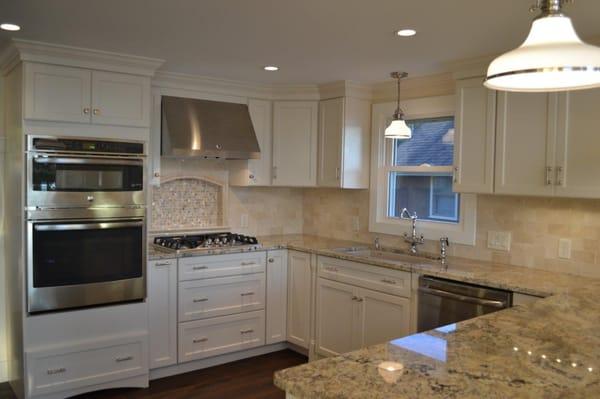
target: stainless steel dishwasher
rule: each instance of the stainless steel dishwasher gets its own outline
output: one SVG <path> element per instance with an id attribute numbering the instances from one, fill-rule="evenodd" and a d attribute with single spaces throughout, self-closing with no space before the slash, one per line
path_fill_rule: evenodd
<path id="1" fill-rule="evenodd" d="M 421 276 L 419 280 L 418 301 L 418 332 L 426 331 L 443 326 L 507 308 L 512 306 L 512 292 L 508 291 L 426 276 Z"/>

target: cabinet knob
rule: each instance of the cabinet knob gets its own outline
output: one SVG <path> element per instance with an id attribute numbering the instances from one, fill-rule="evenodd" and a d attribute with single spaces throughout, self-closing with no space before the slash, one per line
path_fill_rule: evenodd
<path id="1" fill-rule="evenodd" d="M 86 197 L 86 200 L 89 202 L 93 202 L 94 200 L 94 196 L 89 195 L 89 196 Z"/>
<path id="2" fill-rule="evenodd" d="M 255 179 L 255 175 L 254 174 L 250 174 L 249 177 L 250 180 L 254 180 Z"/>
<path id="3" fill-rule="evenodd" d="M 86 116 L 87 115 L 90 113 L 90 109 L 89 107 L 85 107 L 84 109 L 83 107 L 83 112 Z"/>
<path id="4" fill-rule="evenodd" d="M 153 176 L 156 178 L 159 178 L 160 176 L 160 172 L 154 172 Z"/>
<path id="5" fill-rule="evenodd" d="M 100 114 L 100 110 L 96 108 L 94 108 L 93 111 L 93 115 L 98 115 Z"/>
<path id="6" fill-rule="evenodd" d="M 274 258 L 269 258 L 268 261 L 270 263 L 274 263 L 275 259 L 274 261 Z"/>

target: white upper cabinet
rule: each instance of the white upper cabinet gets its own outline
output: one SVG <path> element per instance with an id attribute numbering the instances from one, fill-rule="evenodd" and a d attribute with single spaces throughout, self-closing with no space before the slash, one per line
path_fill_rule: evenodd
<path id="1" fill-rule="evenodd" d="M 555 192 L 556 196 L 592 198 L 600 198 L 600 157 L 598 151 L 600 147 L 600 89 L 574 91 L 559 95 L 557 139 L 557 146 L 554 179 Z"/>
<path id="2" fill-rule="evenodd" d="M 25 67 L 25 119 L 71 122 L 148 127 L 150 122 L 150 81 L 148 77 L 126 74 L 90 70 L 78 68 L 32 63 L 27 63 Z"/>
<path id="3" fill-rule="evenodd" d="M 271 185 L 272 160 L 272 102 L 267 100 L 249 99 L 248 106 L 250 115 L 257 138 L 260 150 L 260 159 L 230 161 L 230 176 L 229 183 L 233 186 L 267 186 Z"/>
<path id="4" fill-rule="evenodd" d="M 368 188 L 369 182 L 370 102 L 350 97 L 342 97 L 321 101 L 319 108 L 319 138 L 318 185 L 325 187 L 354 188 Z"/>
<path id="5" fill-rule="evenodd" d="M 32 63 L 26 63 L 25 68 L 25 75 L 24 118 L 29 119 L 89 123 L 91 119 L 91 71 L 84 69 Z"/>
<path id="6" fill-rule="evenodd" d="M 99 124 L 136 126 L 149 126 L 150 120 L 150 79 L 147 77 L 108 72 L 94 71 L 92 74 L 92 122 Z"/>
<path id="7" fill-rule="evenodd" d="M 276 101 L 273 105 L 273 169 L 272 181 L 275 186 L 302 186 L 307 187 L 316 185 L 318 120 L 318 101 Z"/>
<path id="8" fill-rule="evenodd" d="M 524 93 L 500 92 L 498 96 L 496 142 L 495 183 L 495 193 L 505 194 L 548 196 L 554 193 L 554 157 L 556 130 L 557 95 L 544 93 Z"/>
<path id="9" fill-rule="evenodd" d="M 483 78 L 475 78 L 458 81 L 456 89 L 456 97 L 457 103 L 455 121 L 454 156 L 454 179 L 453 188 L 455 192 L 476 193 L 492 193 L 494 189 L 494 154 L 495 138 L 496 92 L 485 88 L 483 84 Z"/>

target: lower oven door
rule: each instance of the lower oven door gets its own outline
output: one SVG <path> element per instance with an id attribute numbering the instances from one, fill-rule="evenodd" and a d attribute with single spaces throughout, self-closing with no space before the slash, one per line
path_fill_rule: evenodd
<path id="1" fill-rule="evenodd" d="M 138 300 L 145 298 L 145 257 L 146 247 L 144 218 L 135 219 L 103 220 L 28 221 L 28 309 L 30 313 Z"/>

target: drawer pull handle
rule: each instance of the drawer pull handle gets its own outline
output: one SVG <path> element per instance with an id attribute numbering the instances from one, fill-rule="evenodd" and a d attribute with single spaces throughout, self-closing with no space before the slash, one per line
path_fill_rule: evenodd
<path id="1" fill-rule="evenodd" d="M 115 359 L 116 362 L 121 363 L 119 362 L 124 362 L 133 360 L 133 356 L 127 356 L 125 357 L 120 357 Z"/>
<path id="2" fill-rule="evenodd" d="M 254 332 L 254 330 L 252 329 L 249 329 L 245 330 L 241 330 L 240 332 L 241 334 L 245 334 Z"/>
<path id="3" fill-rule="evenodd" d="M 356 296 L 352 296 L 352 298 L 351 299 L 358 302 L 363 302 L 363 298 L 358 297 Z"/>
<path id="4" fill-rule="evenodd" d="M 244 266 L 256 265 L 256 263 L 254 262 L 241 262 L 241 265 Z"/>
<path id="5" fill-rule="evenodd" d="M 193 303 L 197 303 L 204 302 L 208 301 L 208 298 L 195 298 L 194 300 L 193 298 Z"/>
<path id="6" fill-rule="evenodd" d="M 208 268 L 207 266 L 195 266 L 191 269 L 194 270 L 204 270 Z"/>
<path id="7" fill-rule="evenodd" d="M 208 341 L 208 338 L 206 337 L 202 337 L 202 338 L 195 339 L 194 338 L 193 343 L 200 343 Z"/>
<path id="8" fill-rule="evenodd" d="M 382 279 L 381 282 L 389 284 L 396 284 L 396 281 L 388 279 Z"/>
<path id="9" fill-rule="evenodd" d="M 158 267 L 163 266 L 168 266 L 172 264 L 169 262 L 158 262 L 160 263 L 157 263 L 154 265 Z"/>
<path id="10" fill-rule="evenodd" d="M 49 369 L 47 370 L 47 374 L 50 375 L 52 375 L 64 373 L 66 372 L 66 368 L 62 367 L 64 368 Z"/>
<path id="11" fill-rule="evenodd" d="M 246 293 L 242 293 L 239 295 L 244 296 L 249 296 L 254 295 L 254 292 L 244 292 Z"/>

